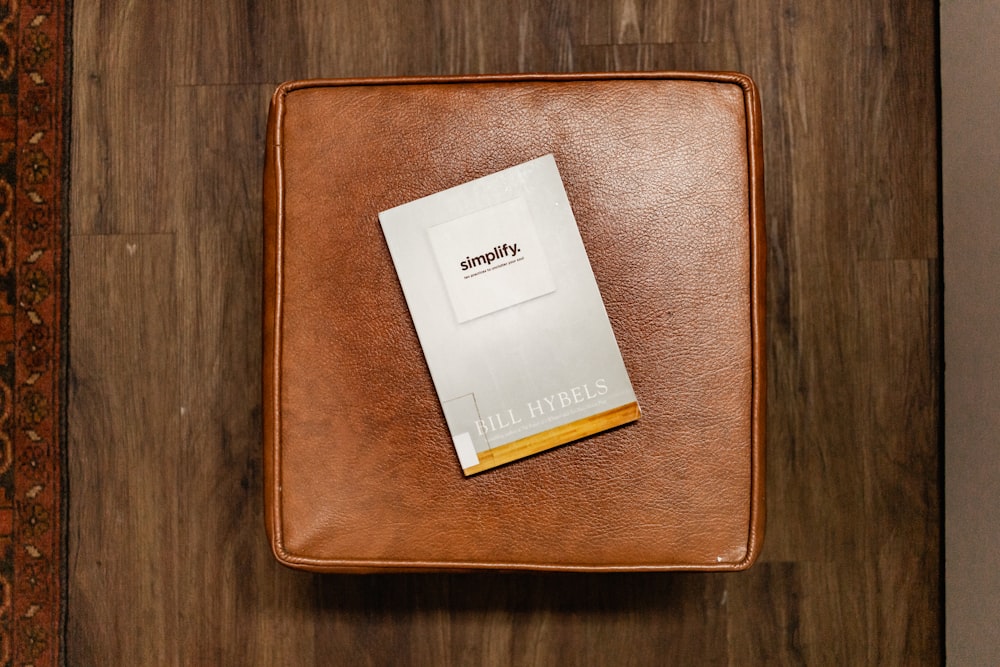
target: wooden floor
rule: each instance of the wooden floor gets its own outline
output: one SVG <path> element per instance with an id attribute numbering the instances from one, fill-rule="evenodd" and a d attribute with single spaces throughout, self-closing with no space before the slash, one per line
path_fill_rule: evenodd
<path id="1" fill-rule="evenodd" d="M 71 266 L 70 505 L 68 662 L 72 665 L 575 665 L 897 665 L 936 664 L 941 656 L 940 323 L 938 148 L 934 2 L 773 0 L 450 0 L 350 2 L 346 0 L 176 1 L 75 0 Z M 298 77 L 604 69 L 730 69 L 748 72 L 761 87 L 765 120 L 769 261 L 768 528 L 762 560 L 747 573 L 614 576 L 490 575 L 313 576 L 276 566 L 265 542 L 262 515 L 260 380 L 261 173 L 267 101 L 277 82 Z"/>

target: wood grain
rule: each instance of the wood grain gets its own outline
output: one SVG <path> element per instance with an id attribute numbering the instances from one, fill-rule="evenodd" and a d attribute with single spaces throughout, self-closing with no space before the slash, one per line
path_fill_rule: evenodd
<path id="1" fill-rule="evenodd" d="M 69 664 L 230 665 L 323 664 L 700 664 L 933 664 L 941 657 L 939 223 L 934 3 L 880 0 L 820 4 L 801 0 L 610 0 L 351 2 L 318 0 L 140 3 L 118 0 L 77 0 L 75 9 L 71 277 Z M 270 558 L 263 532 L 260 469 L 260 185 L 267 100 L 279 81 L 303 77 L 605 69 L 734 69 L 750 73 L 760 86 L 764 110 L 768 262 L 768 526 L 761 561 L 740 574 L 319 576 L 285 570 Z"/>
<path id="2" fill-rule="evenodd" d="M 70 280 L 81 276 L 88 289 L 73 292 L 74 307 L 93 318 L 91 335 L 76 337 L 72 351 L 78 363 L 70 370 L 71 401 L 69 419 L 73 426 L 74 455 L 70 457 L 71 498 L 69 571 L 84 569 L 90 576 L 71 581 L 72 610 L 67 627 L 72 664 L 107 664 L 107 656 L 142 656 L 152 664 L 170 664 L 176 649 L 161 638 L 177 634 L 178 575 L 176 545 L 178 518 L 172 510 L 177 500 L 178 468 L 165 462 L 179 438 L 179 415 L 163 397 L 177 395 L 180 379 L 175 362 L 168 354 L 148 354 L 152 350 L 177 349 L 177 294 L 173 236 L 160 234 L 131 235 L 119 234 L 75 238 Z M 116 624 L 91 623 L 98 618 L 116 618 Z"/>

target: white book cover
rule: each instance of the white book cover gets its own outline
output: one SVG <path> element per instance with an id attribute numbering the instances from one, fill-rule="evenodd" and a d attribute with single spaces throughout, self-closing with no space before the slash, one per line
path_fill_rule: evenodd
<path id="1" fill-rule="evenodd" d="M 442 408 L 463 473 L 469 475 L 639 419 L 639 408 L 553 156 L 547 155 L 380 213 L 379 218 Z"/>

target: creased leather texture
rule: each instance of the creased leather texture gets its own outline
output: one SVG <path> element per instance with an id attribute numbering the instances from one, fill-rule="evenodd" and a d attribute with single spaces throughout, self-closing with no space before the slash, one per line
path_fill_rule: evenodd
<path id="1" fill-rule="evenodd" d="M 452 570 L 479 568 L 558 570 L 738 570 L 749 566 L 760 552 L 764 515 L 764 215 L 759 101 L 753 83 L 744 75 L 724 73 L 646 73 L 303 81 L 284 84 L 274 94 L 268 127 L 265 177 L 264 378 L 266 526 L 275 556 L 288 566 L 321 571 Z M 378 221 L 377 212 L 553 152 L 642 410 L 640 421 L 467 479 L 462 475 Z"/>

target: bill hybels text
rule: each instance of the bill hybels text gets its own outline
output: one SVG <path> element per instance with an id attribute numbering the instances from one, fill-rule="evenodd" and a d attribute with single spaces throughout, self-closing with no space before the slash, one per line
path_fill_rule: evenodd
<path id="1" fill-rule="evenodd" d="M 591 383 L 584 384 L 540 398 L 536 400 L 527 402 L 523 411 L 512 408 L 493 414 L 482 420 L 476 420 L 475 424 L 480 436 L 493 432 L 505 429 L 523 422 L 524 418 L 533 419 L 569 408 L 575 405 L 596 399 L 608 393 L 608 387 L 605 379 L 601 378 Z"/>

